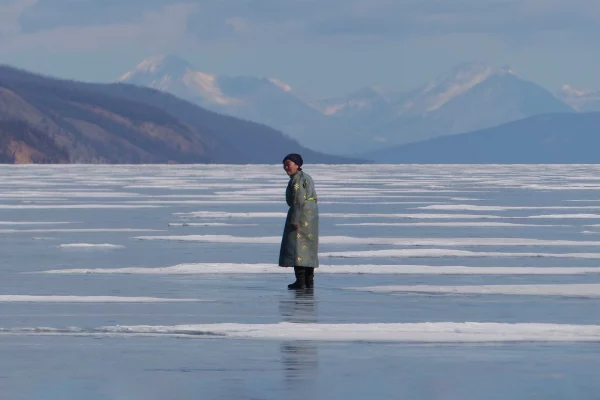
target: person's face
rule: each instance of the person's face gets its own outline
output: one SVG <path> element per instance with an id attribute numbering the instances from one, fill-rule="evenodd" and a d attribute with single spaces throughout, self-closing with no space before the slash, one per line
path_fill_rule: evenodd
<path id="1" fill-rule="evenodd" d="M 297 164 L 296 164 L 290 160 L 286 160 L 283 164 L 283 167 L 286 172 L 288 176 L 290 176 L 296 173 L 298 169 L 299 168 Z"/>

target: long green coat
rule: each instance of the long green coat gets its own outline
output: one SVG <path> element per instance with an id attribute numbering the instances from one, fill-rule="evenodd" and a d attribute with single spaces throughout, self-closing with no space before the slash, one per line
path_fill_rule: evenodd
<path id="1" fill-rule="evenodd" d="M 300 169 L 298 172 L 291 176 L 286 191 L 286 201 L 289 207 L 283 234 L 279 259 L 279 266 L 286 267 L 298 266 L 315 268 L 319 266 L 318 259 L 318 224 L 319 220 L 318 213 L 317 196 L 312 178 Z M 292 225 L 299 224 L 299 228 L 295 230 Z"/>

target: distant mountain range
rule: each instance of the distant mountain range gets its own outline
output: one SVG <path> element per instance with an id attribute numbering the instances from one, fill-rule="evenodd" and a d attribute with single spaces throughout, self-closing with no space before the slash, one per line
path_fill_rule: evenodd
<path id="1" fill-rule="evenodd" d="M 162 56 L 144 60 L 134 70 L 124 74 L 117 81 L 147 87 L 170 93 L 180 98 L 185 99 L 211 111 L 267 125 L 283 132 L 298 140 L 305 146 L 326 151 L 319 143 L 327 140 L 327 129 L 330 125 L 329 119 L 294 95 L 290 86 L 274 78 L 240 77 L 230 77 L 213 75 L 200 71 L 184 60 L 175 56 Z"/>
<path id="2" fill-rule="evenodd" d="M 305 101 L 297 98 L 290 86 L 274 78 L 222 77 L 201 72 L 180 58 L 169 56 L 145 60 L 134 70 L 122 76 L 118 83 L 104 84 L 58 80 L 0 65 L 0 163 L 279 163 L 285 153 L 300 152 L 309 163 L 352 163 L 371 162 L 406 163 L 600 163 L 595 151 L 598 143 L 596 132 L 600 118 L 600 92 L 566 85 L 554 95 L 537 84 L 521 79 L 508 67 L 498 69 L 482 64 L 465 64 L 413 90 L 404 92 L 377 88 L 364 88 L 344 97 Z"/>
<path id="3" fill-rule="evenodd" d="M 440 137 L 416 143 L 412 143 L 367 154 L 365 156 L 380 163 L 470 164 L 541 164 L 600 163 L 600 131 L 600 112 L 594 113 L 573 113 L 538 115 L 492 128 L 461 134 Z"/>
<path id="4" fill-rule="evenodd" d="M 556 96 L 539 85 L 521 78 L 509 67 L 496 68 L 483 64 L 469 64 L 461 65 L 416 89 L 404 92 L 374 88 L 364 88 L 344 97 L 305 101 L 297 97 L 289 85 L 272 78 L 246 77 L 229 77 L 207 74 L 175 56 L 162 56 L 145 60 L 134 69 L 121 77 L 119 81 L 155 88 L 189 100 L 214 111 L 270 125 L 290 135 L 307 147 L 340 154 L 355 154 L 433 138 L 487 128 L 539 114 L 586 111 L 593 106 L 593 93 L 586 94 L 586 106 L 575 106 L 584 100 L 571 93 L 568 100 L 563 90 Z"/>
<path id="5" fill-rule="evenodd" d="M 362 162 L 356 159 L 329 155 L 307 149 L 294 140 L 267 126 L 217 114 L 167 93 L 147 88 L 122 84 L 93 84 L 53 79 L 0 65 L 0 162 L 5 163 L 232 163 L 236 164 L 257 163 L 279 163 L 285 154 L 299 151 L 309 163 L 337 163 Z"/>

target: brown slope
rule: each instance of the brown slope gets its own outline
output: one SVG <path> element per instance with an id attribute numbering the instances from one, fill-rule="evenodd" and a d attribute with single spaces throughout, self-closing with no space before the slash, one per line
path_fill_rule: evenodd
<path id="1" fill-rule="evenodd" d="M 279 162 L 287 152 L 300 152 L 310 163 L 339 163 L 360 162 L 356 159 L 334 156 L 312 151 L 301 146 L 294 140 L 266 126 L 212 113 L 188 102 L 160 92 L 128 85 L 113 85 L 93 84 L 53 79 L 8 67 L 0 67 L 0 120 L 21 120 L 49 136 L 57 145 L 68 152 L 70 162 L 91 163 L 261 163 Z"/>
<path id="2" fill-rule="evenodd" d="M 23 121 L 14 120 L 10 121 L 0 121 L 0 163 L 21 164 L 40 163 L 68 163 L 69 159 L 68 152 L 64 149 L 58 146 L 50 137 Z"/>
<path id="3" fill-rule="evenodd" d="M 27 126 L 44 135 L 59 148 L 67 152 L 69 162 L 80 163 L 172 163 L 211 162 L 207 151 L 210 140 L 204 141 L 201 135 L 193 128 L 181 123 L 166 112 L 143 104 L 66 85 L 61 80 L 37 79 L 0 79 L 0 121 L 22 121 L 25 125 L 10 125 L 5 130 L 4 135 L 10 134 L 15 137 L 22 137 L 25 133 L 20 130 L 23 126 Z M 31 162 L 35 162 L 40 157 L 34 157 Z"/>
<path id="4" fill-rule="evenodd" d="M 187 124 L 201 128 L 202 132 L 214 138 L 215 142 L 213 153 L 218 163 L 252 164 L 257 163 L 279 163 L 285 154 L 294 152 L 302 154 L 305 162 L 312 163 L 337 164 L 358 164 L 371 162 L 364 159 L 328 154 L 303 147 L 294 139 L 268 126 L 216 113 L 202 108 L 194 104 L 176 97 L 171 94 L 148 88 L 124 84 L 114 84 L 110 85 L 96 85 L 96 89 L 163 109 Z"/>

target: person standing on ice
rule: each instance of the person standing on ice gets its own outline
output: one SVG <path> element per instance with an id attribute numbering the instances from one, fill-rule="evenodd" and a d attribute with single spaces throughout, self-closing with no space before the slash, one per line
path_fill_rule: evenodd
<path id="1" fill-rule="evenodd" d="M 286 201 L 289 207 L 285 224 L 281 245 L 279 259 L 279 267 L 294 267 L 296 281 L 288 286 L 288 289 L 299 289 L 312 288 L 314 284 L 314 269 L 319 266 L 318 259 L 318 213 L 317 196 L 312 178 L 302 170 L 303 160 L 299 154 L 292 153 L 283 158 L 283 167 L 290 179 L 286 191 Z"/>

